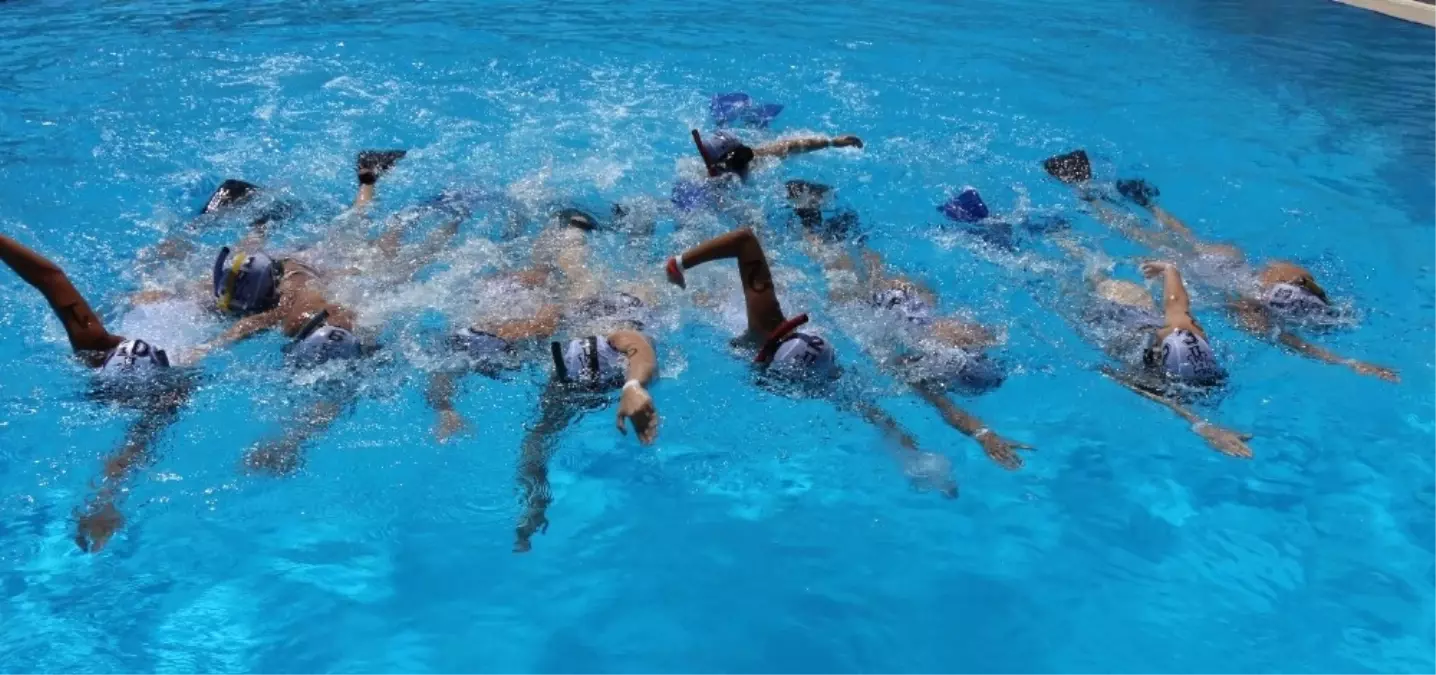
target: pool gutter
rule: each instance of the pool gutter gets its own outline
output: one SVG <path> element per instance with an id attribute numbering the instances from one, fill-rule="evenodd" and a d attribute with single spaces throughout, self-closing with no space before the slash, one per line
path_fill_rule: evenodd
<path id="1" fill-rule="evenodd" d="M 1428 26 L 1436 26 L 1436 5 L 1415 0 L 1336 0 L 1342 3 L 1382 13 L 1393 17 Z"/>

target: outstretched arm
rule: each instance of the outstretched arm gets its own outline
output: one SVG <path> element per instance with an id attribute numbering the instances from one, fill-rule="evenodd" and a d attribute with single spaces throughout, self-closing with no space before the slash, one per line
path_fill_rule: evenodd
<path id="1" fill-rule="evenodd" d="M 259 332 L 278 325 L 283 317 L 278 308 L 240 318 L 220 335 L 213 339 L 186 352 L 181 358 L 181 362 L 175 365 L 187 365 L 195 363 L 214 350 L 223 348 L 253 336 Z"/>
<path id="2" fill-rule="evenodd" d="M 189 383 L 185 382 L 168 391 L 145 407 L 139 419 L 130 427 L 120 448 L 105 460 L 102 476 L 82 511 L 77 511 L 77 529 L 75 541 L 82 550 L 96 554 L 102 549 L 124 521 L 116 505 L 137 470 L 153 461 L 152 446 L 161 433 L 176 421 L 192 390 Z"/>
<path id="3" fill-rule="evenodd" d="M 920 487 L 932 487 L 947 497 L 954 498 L 958 496 L 958 483 L 951 476 L 950 462 L 936 455 L 920 450 L 916 439 L 909 433 L 889 414 L 874 404 L 865 400 L 839 398 L 832 399 L 840 410 L 855 413 L 878 429 L 886 439 L 895 444 L 906 474 Z"/>
<path id="4" fill-rule="evenodd" d="M 516 531 L 515 552 L 525 552 L 531 549 L 531 537 L 537 532 L 547 531 L 546 508 L 553 501 L 547 474 L 547 466 L 555 448 L 558 434 L 577 418 L 579 410 L 565 399 L 567 392 L 559 384 L 552 384 L 541 396 L 539 420 L 527 431 L 523 440 L 518 470 L 518 483 L 524 506 Z"/>
<path id="5" fill-rule="evenodd" d="M 1295 333 L 1274 325 L 1267 311 L 1259 302 L 1249 299 L 1240 299 L 1228 307 L 1235 315 L 1239 326 L 1252 335 L 1275 340 L 1280 345 L 1296 353 L 1323 363 L 1346 366 L 1360 374 L 1377 377 L 1390 382 L 1400 382 L 1399 374 L 1394 369 L 1342 356 L 1320 346 L 1307 341 Z"/>
<path id="6" fill-rule="evenodd" d="M 659 419 L 651 396 L 645 387 L 655 377 L 657 366 L 656 353 L 646 337 L 635 331 L 628 330 L 614 332 L 607 337 L 610 346 L 627 356 L 626 382 L 623 387 L 617 415 L 617 425 L 620 431 L 626 433 L 625 420 L 631 420 L 641 443 L 650 445 L 656 437 Z"/>
<path id="7" fill-rule="evenodd" d="M 244 461 L 246 466 L 254 470 L 267 472 L 277 475 L 289 474 L 298 469 L 302 462 L 302 448 L 305 443 L 326 431 L 358 398 L 358 388 L 350 387 L 339 396 L 317 402 L 301 415 L 296 422 L 279 439 L 263 443 L 248 453 Z"/>
<path id="8" fill-rule="evenodd" d="M 753 149 L 753 154 L 760 157 L 764 156 L 768 157 L 785 158 L 791 155 L 802 154 L 832 147 L 863 147 L 863 142 L 857 137 L 850 134 L 833 138 L 818 136 L 801 137 L 777 141 L 759 146 Z"/>
<path id="9" fill-rule="evenodd" d="M 1241 434 L 1210 423 L 1186 407 L 1166 396 L 1154 391 L 1139 381 L 1126 374 L 1104 366 L 1101 372 L 1131 391 L 1147 399 L 1163 405 L 1191 424 L 1191 429 L 1200 436 L 1214 449 L 1229 456 L 1243 458 L 1251 458 L 1253 453 L 1245 442 L 1252 437 L 1247 434 Z"/>
<path id="10" fill-rule="evenodd" d="M 1020 468 L 1023 462 L 1016 450 L 1032 450 L 1031 446 L 1003 438 L 983 424 L 981 420 L 953 403 L 941 389 L 929 384 L 917 383 L 912 386 L 920 397 L 934 407 L 950 426 L 973 439 L 982 447 L 989 458 L 1005 468 L 1012 470 Z"/>
<path id="11" fill-rule="evenodd" d="M 0 258 L 28 284 L 40 291 L 64 326 L 73 350 L 77 352 L 103 352 L 118 346 L 124 339 L 108 332 L 101 321 L 61 269 L 57 265 L 11 238 L 0 235 Z"/>

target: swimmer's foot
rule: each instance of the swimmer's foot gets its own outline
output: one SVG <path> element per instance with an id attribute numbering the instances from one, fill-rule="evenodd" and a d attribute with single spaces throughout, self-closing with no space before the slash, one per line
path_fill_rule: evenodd
<path id="1" fill-rule="evenodd" d="M 1048 174 L 1065 183 L 1074 184 L 1090 181 L 1092 177 L 1090 162 L 1085 150 L 1079 149 L 1069 153 L 1054 156 L 1044 160 L 1043 166 Z"/>
<path id="2" fill-rule="evenodd" d="M 1115 187 L 1119 193 L 1134 203 L 1144 208 L 1151 208 L 1152 200 L 1160 194 L 1158 189 L 1154 186 L 1142 179 L 1131 179 L 1127 180 L 1118 180 Z"/>
<path id="3" fill-rule="evenodd" d="M 226 179 L 215 190 L 201 211 L 201 214 L 207 214 L 214 213 L 228 207 L 239 205 L 250 199 L 261 189 L 257 186 L 239 179 Z"/>
<path id="4" fill-rule="evenodd" d="M 359 183 L 372 185 L 407 154 L 407 150 L 366 150 L 358 153 L 356 161 L 356 167 Z"/>

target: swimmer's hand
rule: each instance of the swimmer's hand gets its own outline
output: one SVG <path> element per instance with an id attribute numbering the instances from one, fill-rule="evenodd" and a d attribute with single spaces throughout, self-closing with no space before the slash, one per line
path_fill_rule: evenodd
<path id="1" fill-rule="evenodd" d="M 530 539 L 534 533 L 544 533 L 548 530 L 549 521 L 542 512 L 526 514 L 516 529 L 516 540 L 513 550 L 516 554 L 530 551 L 532 547 Z"/>
<path id="2" fill-rule="evenodd" d="M 82 551 L 96 554 L 102 550 L 116 531 L 124 524 L 124 518 L 112 503 L 107 501 L 93 506 L 86 512 L 79 515 L 75 542 Z"/>
<path id="3" fill-rule="evenodd" d="M 1149 261 L 1141 264 L 1140 271 L 1145 278 L 1151 279 L 1160 276 L 1166 272 L 1169 268 L 1174 267 L 1172 263 L 1164 261 Z"/>
<path id="4" fill-rule="evenodd" d="M 1035 450 L 1032 446 L 1006 439 L 989 430 L 984 433 L 980 432 L 975 438 L 990 458 L 1004 468 L 1011 470 L 1017 470 L 1023 466 L 1023 461 L 1016 451 L 1021 450 Z"/>
<path id="5" fill-rule="evenodd" d="M 1398 372 L 1393 369 L 1360 361 L 1352 360 L 1347 363 L 1356 373 L 1370 376 L 1374 376 L 1386 381 L 1394 383 L 1400 383 L 1400 378 Z"/>
<path id="6" fill-rule="evenodd" d="M 435 435 L 438 442 L 445 443 L 457 436 L 466 435 L 469 431 L 469 426 L 462 416 L 453 410 L 442 410 L 438 412 L 439 420 L 435 427 Z"/>
<path id="7" fill-rule="evenodd" d="M 682 288 L 686 288 L 686 281 L 680 263 L 676 257 L 670 257 L 665 266 L 666 275 L 669 282 Z"/>
<path id="8" fill-rule="evenodd" d="M 951 461 L 947 457 L 924 451 L 919 451 L 904 458 L 904 472 L 912 482 L 913 486 L 920 490 L 935 490 L 947 498 L 955 498 L 959 495 L 957 481 L 951 477 L 952 469 Z"/>
<path id="9" fill-rule="evenodd" d="M 631 420 L 635 431 L 642 444 L 651 444 L 657 435 L 658 418 L 651 395 L 641 386 L 631 386 L 623 389 L 617 415 L 617 426 L 620 432 L 626 434 L 625 420 Z"/>
<path id="10" fill-rule="evenodd" d="M 1194 426 L 1194 431 L 1207 441 L 1208 445 L 1214 449 L 1228 456 L 1240 458 L 1253 458 L 1252 450 L 1244 443 L 1253 437 L 1249 434 L 1242 434 L 1204 422 L 1200 422 Z"/>
<path id="11" fill-rule="evenodd" d="M 864 148 L 864 143 L 860 138 L 854 135 L 844 135 L 831 139 L 832 146 L 838 148 L 849 147 Z"/>

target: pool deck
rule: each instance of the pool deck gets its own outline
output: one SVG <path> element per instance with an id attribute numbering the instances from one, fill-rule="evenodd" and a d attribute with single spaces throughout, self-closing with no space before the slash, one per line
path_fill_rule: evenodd
<path id="1" fill-rule="evenodd" d="M 1336 0 L 1342 3 L 1375 11 L 1397 18 L 1429 26 L 1436 26 L 1436 7 L 1431 0 Z"/>

